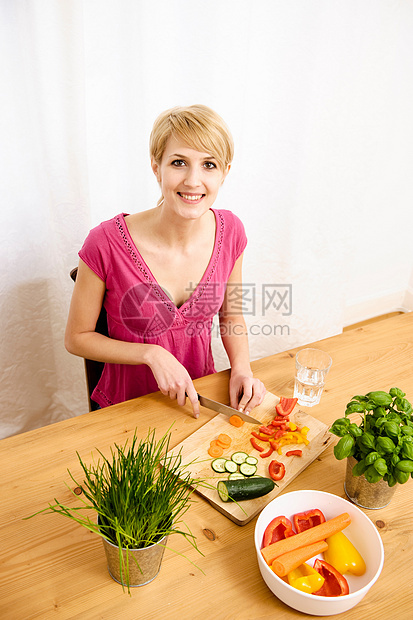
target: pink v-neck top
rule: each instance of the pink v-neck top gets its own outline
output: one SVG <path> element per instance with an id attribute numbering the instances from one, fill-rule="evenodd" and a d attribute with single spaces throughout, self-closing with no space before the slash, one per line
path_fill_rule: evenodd
<path id="1" fill-rule="evenodd" d="M 107 313 L 109 336 L 114 339 L 131 342 L 157 344 L 171 352 L 183 365 L 193 379 L 215 372 L 211 346 L 211 334 L 213 317 L 219 310 L 223 301 L 227 282 L 236 261 L 244 251 L 247 241 L 243 225 L 237 216 L 226 210 L 213 210 L 216 220 L 216 231 L 214 248 L 208 265 L 200 282 L 192 287 L 189 299 L 178 308 L 155 279 L 131 238 L 123 214 L 102 223 L 90 231 L 78 256 L 105 282 L 106 290 L 103 304 Z M 158 386 L 151 370 L 147 365 L 107 364 L 91 397 L 102 407 L 125 401 L 157 390 Z"/>

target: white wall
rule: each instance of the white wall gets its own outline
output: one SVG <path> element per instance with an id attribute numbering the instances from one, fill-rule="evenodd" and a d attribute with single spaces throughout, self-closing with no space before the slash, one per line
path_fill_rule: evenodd
<path id="1" fill-rule="evenodd" d="M 244 222 L 249 240 L 244 261 L 244 279 L 254 290 L 256 309 L 246 320 L 254 335 L 250 339 L 252 359 L 341 332 L 342 325 L 412 304 L 413 145 L 413 2 L 409 0 L 211 0 L 207 3 L 190 0 L 161 1 L 127 0 L 29 0 L 0 4 L 0 69 L 2 78 L 0 126 L 6 146 L 0 164 L 6 182 L 0 204 L 2 210 L 0 286 L 1 350 L 0 432 L 4 436 L 84 412 L 87 408 L 82 361 L 65 353 L 62 341 L 72 286 L 67 273 L 77 262 L 77 252 L 89 228 L 121 211 L 132 212 L 152 207 L 159 193 L 148 162 L 148 136 L 156 115 L 169 106 L 202 102 L 216 109 L 233 129 L 237 154 L 216 206 L 234 210 Z M 271 305 L 265 310 L 261 293 L 262 285 L 292 285 L 291 313 Z M 213 342 L 219 368 L 225 367 L 226 359 L 218 342 Z"/>

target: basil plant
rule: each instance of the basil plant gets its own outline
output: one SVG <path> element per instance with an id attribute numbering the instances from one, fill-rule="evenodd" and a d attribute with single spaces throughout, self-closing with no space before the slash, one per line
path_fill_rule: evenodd
<path id="1" fill-rule="evenodd" d="M 413 407 L 399 388 L 391 388 L 389 392 L 381 391 L 373 391 L 363 396 L 355 395 L 347 405 L 344 417 L 337 419 L 330 428 L 330 432 L 341 438 L 334 448 L 334 454 L 338 461 L 353 455 L 357 462 L 352 471 L 354 476 L 364 475 L 368 482 L 375 483 L 382 479 L 391 487 L 397 483 L 404 484 L 413 474 Z M 360 414 L 361 421 L 358 425 L 350 420 L 350 416 L 356 413 Z"/>

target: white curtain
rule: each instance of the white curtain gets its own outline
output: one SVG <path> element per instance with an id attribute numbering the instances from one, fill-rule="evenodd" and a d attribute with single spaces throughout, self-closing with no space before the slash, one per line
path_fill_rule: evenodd
<path id="1" fill-rule="evenodd" d="M 340 332 L 350 308 L 363 305 L 372 316 L 384 298 L 393 304 L 412 297 L 412 199 L 413 3 L 409 0 L 211 0 L 207 3 L 189 0 L 0 0 L 1 253 L 0 274 L 1 359 L 0 432 L 1 438 L 88 411 L 83 362 L 64 351 L 63 336 L 72 287 L 68 271 L 77 264 L 77 253 L 90 227 L 121 212 L 134 212 L 154 206 L 159 192 L 149 166 L 148 137 L 154 118 L 164 109 L 180 104 L 203 103 L 215 108 L 229 124 L 236 143 L 236 158 L 216 205 L 233 210 L 244 222 L 249 240 L 244 260 L 245 308 L 252 360 Z M 218 370 L 228 364 L 217 336 L 213 338 Z"/>

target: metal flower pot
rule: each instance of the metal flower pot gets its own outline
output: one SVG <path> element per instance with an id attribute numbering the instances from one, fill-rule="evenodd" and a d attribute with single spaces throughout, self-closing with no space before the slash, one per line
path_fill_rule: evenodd
<path id="1" fill-rule="evenodd" d="M 379 509 L 387 506 L 390 502 L 395 492 L 398 485 L 390 487 L 387 482 L 383 480 L 373 483 L 367 481 L 364 475 L 358 476 L 353 476 L 352 470 L 357 462 L 353 456 L 347 458 L 346 478 L 345 479 L 344 489 L 347 496 L 351 501 L 362 508 L 373 509 Z"/>
<path id="2" fill-rule="evenodd" d="M 147 584 L 153 580 L 159 573 L 167 539 L 166 535 L 162 540 L 148 547 L 136 549 L 122 549 L 123 562 L 121 570 L 119 551 L 119 547 L 102 538 L 107 560 L 109 573 L 114 580 L 123 585 L 131 587 L 137 587 Z M 129 570 L 129 580 L 127 576 Z"/>

